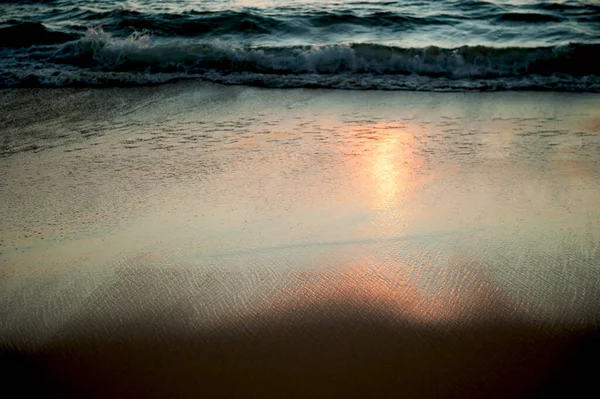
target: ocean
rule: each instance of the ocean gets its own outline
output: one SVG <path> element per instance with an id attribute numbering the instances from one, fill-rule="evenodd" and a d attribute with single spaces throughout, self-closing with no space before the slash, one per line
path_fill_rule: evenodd
<path id="1" fill-rule="evenodd" d="M 131 1 L 113 0 L 90 1 L 76 0 L 1 0 L 0 5 L 0 87 L 91 87 L 151 85 L 188 79 L 279 88 L 306 87 L 324 88 L 447 91 L 548 90 L 555 91 L 600 92 L 600 67 L 595 58 L 600 50 L 600 1 L 479 0 L 405 0 L 399 1 L 365 0 L 358 1 L 292 0 Z"/>

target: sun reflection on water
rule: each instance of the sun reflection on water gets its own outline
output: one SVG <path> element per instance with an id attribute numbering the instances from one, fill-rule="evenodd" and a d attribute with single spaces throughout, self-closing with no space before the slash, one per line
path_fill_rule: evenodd
<path id="1" fill-rule="evenodd" d="M 354 166 L 359 170 L 355 173 L 357 177 L 356 184 L 365 195 L 366 201 L 365 205 L 373 211 L 370 216 L 370 222 L 366 229 L 367 234 L 383 238 L 404 234 L 410 215 L 419 210 L 411 202 L 414 198 L 414 194 L 423 183 L 419 177 L 419 170 L 423 167 L 425 160 L 421 151 L 423 144 L 416 136 L 417 127 L 409 124 L 394 122 L 381 122 L 354 126 L 351 132 L 353 139 L 359 147 L 359 153 L 364 154 L 361 161 Z"/>

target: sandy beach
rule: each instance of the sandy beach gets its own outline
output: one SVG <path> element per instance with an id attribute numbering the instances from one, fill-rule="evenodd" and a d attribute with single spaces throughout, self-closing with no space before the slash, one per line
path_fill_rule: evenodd
<path id="1" fill-rule="evenodd" d="M 0 343 L 6 368 L 21 389 L 72 397 L 484 397 L 567 397 L 594 385 L 593 370 L 583 366 L 600 353 L 596 335 L 600 319 L 600 94 L 539 92 L 439 93 L 297 89 L 281 90 L 184 82 L 156 87 L 89 89 L 7 89 L 0 91 Z"/>

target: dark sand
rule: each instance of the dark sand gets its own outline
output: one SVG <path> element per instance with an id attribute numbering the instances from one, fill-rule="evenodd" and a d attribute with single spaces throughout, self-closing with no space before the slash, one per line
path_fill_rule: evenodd
<path id="1" fill-rule="evenodd" d="M 0 339 L 5 389 L 62 397 L 350 397 L 481 398 L 498 397 L 580 397 L 595 390 L 600 340 L 600 95 L 535 93 L 407 93 L 310 90 L 269 90 L 191 83 L 148 88 L 85 90 L 1 90 L 0 149 Z"/>

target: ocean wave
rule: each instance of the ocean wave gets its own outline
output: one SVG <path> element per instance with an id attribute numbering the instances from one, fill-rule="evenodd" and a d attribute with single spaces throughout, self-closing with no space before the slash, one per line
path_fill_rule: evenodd
<path id="1" fill-rule="evenodd" d="M 342 13 L 338 12 L 326 12 L 322 11 L 301 16 L 311 25 L 317 27 L 326 27 L 337 24 L 350 24 L 358 26 L 372 27 L 393 26 L 398 28 L 408 25 L 428 25 L 449 24 L 461 18 L 455 15 L 443 14 L 435 14 L 422 17 L 405 13 L 401 13 L 385 11 L 380 11 L 365 13 L 359 15 L 351 12 Z"/>
<path id="2" fill-rule="evenodd" d="M 331 45 L 237 47 L 220 41 L 154 40 L 150 35 L 138 33 L 127 38 L 116 38 L 100 29 L 91 29 L 83 39 L 64 44 L 51 58 L 58 63 L 100 68 L 106 71 L 185 72 L 198 73 L 213 70 L 225 73 L 240 72 L 252 72 L 274 74 L 328 74 L 353 73 L 421 75 L 452 78 L 485 78 L 518 76 L 531 74 L 548 75 L 559 73 L 576 76 L 596 75 L 600 72 L 594 63 L 589 62 L 600 49 L 600 45 L 588 44 L 572 44 L 563 46 L 524 48 L 519 47 L 499 48 L 480 46 L 466 46 L 448 49 L 432 46 L 421 48 L 406 48 L 366 43 L 335 44 Z"/>
<path id="3" fill-rule="evenodd" d="M 497 18 L 501 21 L 518 22 L 536 23 L 534 22 L 558 22 L 564 19 L 562 16 L 536 13 L 530 12 L 532 13 L 506 13 L 502 14 Z"/>
<path id="4" fill-rule="evenodd" d="M 255 13 L 239 11 L 224 11 L 220 12 L 204 11 L 189 11 L 178 13 L 143 13 L 133 10 L 113 10 L 105 12 L 88 12 L 82 19 L 89 22 L 97 22 L 102 25 L 104 29 L 114 32 L 146 31 L 163 36 L 185 36 L 192 37 L 210 33 L 214 35 L 235 33 L 262 34 L 271 33 L 282 27 L 286 23 L 275 18 Z"/>
<path id="5" fill-rule="evenodd" d="M 315 28 L 329 31 L 350 26 L 370 28 L 391 28 L 395 30 L 407 29 L 412 26 L 427 25 L 449 25 L 461 18 L 457 16 L 442 13 L 421 17 L 404 13 L 385 11 L 379 11 L 356 13 L 350 10 L 340 11 L 323 11 L 297 12 L 292 14 L 278 13 L 269 14 L 247 11 L 199 11 L 191 10 L 178 13 L 145 13 L 133 10 L 116 9 L 102 12 L 86 10 L 75 14 L 82 24 L 102 26 L 105 31 L 115 34 L 125 35 L 138 31 L 145 31 L 161 37 L 193 37 L 231 35 L 235 34 L 250 35 L 278 35 L 311 33 Z"/>
<path id="6" fill-rule="evenodd" d="M 330 38 L 335 35 L 350 37 L 360 34 L 369 35 L 373 38 L 400 35 L 410 35 L 417 31 L 437 31 L 460 36 L 461 27 L 468 30 L 475 28 L 482 31 L 488 43 L 503 39 L 514 40 L 515 35 L 535 36 L 538 41 L 553 44 L 553 40 L 547 39 L 560 33 L 565 40 L 594 41 L 594 25 L 600 16 L 600 8 L 589 4 L 575 3 L 546 3 L 523 5 L 502 5 L 483 1 L 469 0 L 454 1 L 449 4 L 429 7 L 419 3 L 410 3 L 405 8 L 385 2 L 352 3 L 347 5 L 335 3 L 328 7 L 308 7 L 300 5 L 262 9 L 257 8 L 213 9 L 176 8 L 171 10 L 147 6 L 134 9 L 127 9 L 117 3 L 91 8 L 77 1 L 58 0 L 57 6 L 41 7 L 31 5 L 36 13 L 23 21 L 40 25 L 48 22 L 59 23 L 52 26 L 67 34 L 81 34 L 80 30 L 92 27 L 98 27 L 117 36 L 125 37 L 134 32 L 146 31 L 158 37 L 208 39 L 228 37 L 243 40 L 290 38 L 300 41 L 314 42 L 314 38 Z M 31 32 L 29 41 L 43 40 L 41 32 Z M 13 46 L 9 40 L 5 39 L 6 46 Z M 20 8 L 13 15 L 21 13 Z M 17 43 L 20 39 L 14 36 Z"/>
<path id="7" fill-rule="evenodd" d="M 224 73 L 217 71 L 198 73 L 168 72 L 169 73 L 120 72 L 81 70 L 54 68 L 24 72 L 20 70 L 8 72 L 0 72 L 0 81 L 4 82 L 4 87 L 112 87 L 151 86 L 187 80 L 200 80 L 229 85 L 244 85 L 274 88 L 310 88 L 364 90 L 399 90 L 422 91 L 500 91 L 509 90 L 587 92 L 600 94 L 600 76 L 584 76 L 575 79 L 571 76 L 559 75 L 544 76 L 534 75 L 519 77 L 480 79 L 455 79 L 416 75 L 394 75 L 352 74 L 325 75 L 319 74 L 287 75 L 246 72 Z"/>
<path id="8" fill-rule="evenodd" d="M 496 48 L 481 46 L 465 46 L 451 49 L 432 46 L 420 48 L 406 48 L 368 43 L 298 46 L 234 46 L 229 43 L 216 41 L 170 40 L 154 38 L 149 34 L 138 33 L 125 38 L 114 37 L 100 29 L 91 29 L 84 38 L 66 43 L 54 50 L 39 50 L 34 54 L 38 64 L 31 68 L 23 68 L 23 62 L 17 56 L 14 63 L 0 64 L 0 81 L 3 87 L 20 86 L 88 86 L 157 84 L 185 79 L 201 79 L 228 84 L 246 84 L 273 87 L 320 87 L 366 89 L 431 90 L 535 90 L 600 91 L 600 72 L 594 63 L 588 61 L 600 50 L 600 45 L 586 44 L 573 44 L 562 46 L 526 48 Z M 39 58 L 47 58 L 43 63 L 39 63 Z"/>
<path id="9" fill-rule="evenodd" d="M 496 90 L 513 89 L 597 91 L 600 71 L 594 61 L 600 47 L 597 31 L 600 7 L 582 1 L 541 2 L 495 2 L 476 0 L 449 0 L 445 2 L 376 2 L 361 0 L 349 2 L 303 2 L 285 5 L 278 2 L 257 7 L 235 6 L 223 1 L 198 3 L 156 2 L 136 2 L 135 8 L 119 0 L 100 1 L 92 7 L 82 0 L 14 1 L 0 0 L 4 13 L 0 22 L 0 87 L 37 86 L 85 86 L 158 84 L 184 79 L 201 79 L 230 84 L 249 84 L 273 87 L 319 87 L 373 89 L 457 90 Z"/>
<path id="10" fill-rule="evenodd" d="M 24 4 L 50 4 L 55 3 L 61 1 L 59 0 L 0 0 L 0 4 L 13 4 L 17 3 Z"/>
<path id="11" fill-rule="evenodd" d="M 600 4 L 594 4 L 589 1 L 585 2 L 581 1 L 568 1 L 564 2 L 544 2 L 532 4 L 529 7 L 533 8 L 549 10 L 570 11 L 574 11 L 587 10 L 592 12 L 595 11 L 597 12 L 600 11 Z"/>
<path id="12" fill-rule="evenodd" d="M 53 31 L 47 28 L 42 23 L 29 22 L 25 22 L 14 20 L 10 20 L 0 24 L 0 47 L 28 47 L 34 45 L 44 45 L 65 43 L 76 38 L 76 35 L 62 32 Z"/>

